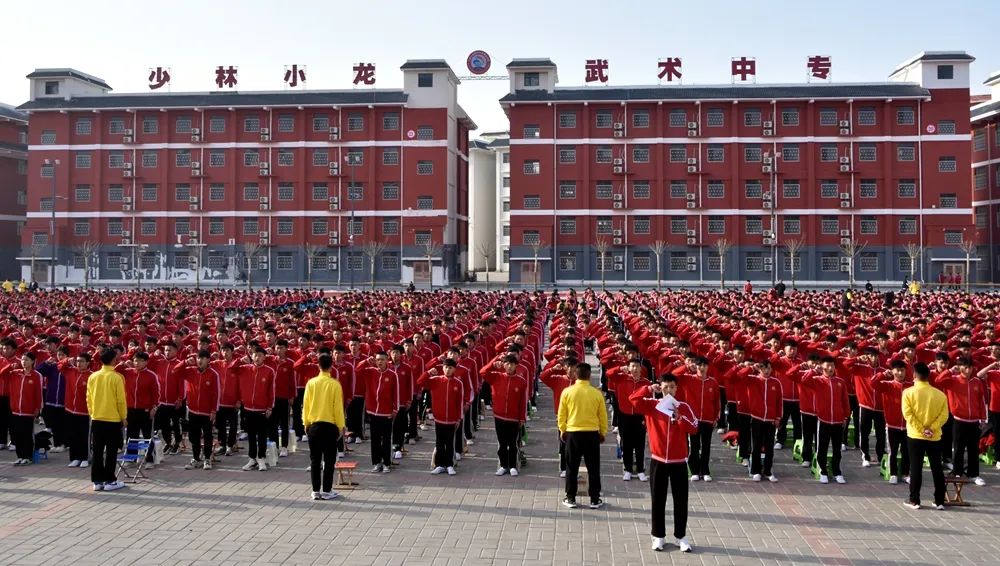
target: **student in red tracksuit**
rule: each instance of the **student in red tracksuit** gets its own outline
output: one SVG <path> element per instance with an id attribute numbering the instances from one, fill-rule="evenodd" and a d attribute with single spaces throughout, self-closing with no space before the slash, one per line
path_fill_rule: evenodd
<path id="1" fill-rule="evenodd" d="M 433 457 L 434 468 L 431 473 L 438 474 L 446 472 L 450 475 L 455 475 L 456 430 L 462 418 L 466 395 L 464 382 L 455 375 L 457 363 L 454 359 L 445 359 L 439 368 L 433 366 L 417 379 L 416 386 L 421 389 L 426 389 L 430 392 L 433 412 L 435 418 L 436 446 Z"/>
<path id="2" fill-rule="evenodd" d="M 297 394 L 293 360 L 288 357 L 288 342 L 284 339 L 277 339 L 275 347 L 275 355 L 268 360 L 275 370 L 276 377 L 275 386 L 275 405 L 269 418 L 269 438 L 279 449 L 279 457 L 287 457 L 291 411 L 292 406 Z"/>
<path id="3" fill-rule="evenodd" d="M 859 437 L 859 446 L 862 452 L 862 467 L 869 467 L 873 461 L 871 458 L 869 437 L 873 429 L 875 433 L 875 446 L 876 456 L 875 463 L 880 462 L 885 453 L 886 436 L 885 423 L 885 418 L 880 396 L 876 395 L 873 384 L 879 372 L 878 367 L 878 351 L 872 348 L 864 348 L 859 361 L 854 363 L 851 367 L 851 377 L 853 381 L 855 394 L 859 408 L 860 426 L 856 432 Z"/>
<path id="4" fill-rule="evenodd" d="M 157 427 L 165 444 L 165 454 L 178 454 L 181 440 L 181 427 L 182 407 L 184 396 L 184 382 L 180 375 L 183 371 L 184 361 L 176 357 L 178 349 L 177 345 L 171 342 L 163 346 L 166 357 L 150 356 L 149 367 L 157 374 L 160 395 L 159 404 L 155 414 Z"/>
<path id="5" fill-rule="evenodd" d="M 836 443 L 843 438 L 843 427 L 850 413 L 847 385 L 836 373 L 834 357 L 826 356 L 821 359 L 821 373 L 803 375 L 799 378 L 802 384 L 811 390 L 815 395 L 815 404 L 819 426 L 818 442 L 816 458 L 820 468 L 820 483 L 829 483 L 827 463 L 827 452 L 832 441 L 834 443 L 833 450 L 832 467 L 836 482 L 840 484 L 846 483 L 840 467 L 841 451 Z"/>
<path id="6" fill-rule="evenodd" d="M 419 374 L 414 376 L 412 367 L 403 360 L 404 348 L 401 344 L 396 344 L 389 349 L 390 359 L 390 366 L 396 373 L 398 380 L 398 407 L 393 421 L 392 434 L 393 458 L 398 460 L 403 458 L 402 447 L 404 443 L 408 443 L 407 435 L 408 429 L 409 407 L 413 400 L 414 383 Z"/>
<path id="7" fill-rule="evenodd" d="M 11 436 L 16 448 L 17 459 L 14 466 L 29 465 L 33 463 L 34 443 L 34 420 L 40 415 L 43 404 L 43 377 L 35 368 L 36 355 L 28 350 L 21 357 L 20 364 L 7 366 L 0 378 L 5 380 L 10 397 L 11 411 Z"/>
<path id="8" fill-rule="evenodd" d="M 160 398 L 159 382 L 157 374 L 147 366 L 149 356 L 146 352 L 138 351 L 133 356 L 131 367 L 121 366 L 118 370 L 122 375 L 125 381 L 127 408 L 127 438 L 138 438 L 151 439 L 154 419 Z"/>
<path id="9" fill-rule="evenodd" d="M 266 472 L 266 447 L 268 427 L 267 423 L 275 402 L 275 370 L 270 366 L 265 364 L 266 353 L 263 347 L 255 346 L 251 356 L 251 364 L 240 365 L 238 369 L 239 381 L 238 388 L 240 404 L 243 408 L 242 416 L 244 429 L 248 435 L 249 459 L 242 469 L 248 471 L 255 469 Z"/>
<path id="10" fill-rule="evenodd" d="M 802 360 L 798 358 L 798 344 L 793 340 L 789 340 L 784 343 L 783 350 L 772 355 L 770 359 L 774 373 L 781 383 L 783 398 L 783 406 L 782 417 L 777 427 L 774 449 L 779 450 L 785 447 L 787 440 L 787 424 L 790 419 L 793 425 L 793 442 L 802 438 L 802 419 L 799 392 L 799 387 L 791 380 L 790 375 L 799 371 Z"/>
<path id="11" fill-rule="evenodd" d="M 977 377 L 985 382 L 989 391 L 988 420 L 993 425 L 994 435 L 994 454 L 1000 455 L 1000 422 L 1000 355 L 993 354 L 995 360 L 984 367 L 978 372 Z M 995 342 L 990 346 L 995 349 L 1000 348 L 1000 343 Z M 996 469 L 1000 469 L 1000 460 L 996 465 Z"/>
<path id="12" fill-rule="evenodd" d="M 200 467 L 206 470 L 211 469 L 213 439 L 212 428 L 220 405 L 221 393 L 221 378 L 216 369 L 211 366 L 211 352 L 206 349 L 199 351 L 196 361 L 190 358 L 183 375 L 186 385 L 189 419 L 189 439 L 191 443 L 192 459 L 184 468 L 189 470 Z M 204 446 L 204 462 L 200 457 Z"/>
<path id="13" fill-rule="evenodd" d="M 649 436 L 651 460 L 650 466 L 652 503 L 652 549 L 658 551 L 664 550 L 666 532 L 665 521 L 665 510 L 668 488 L 673 498 L 675 542 L 682 552 L 691 552 L 691 547 L 686 538 L 686 527 L 688 512 L 688 436 L 698 432 L 697 419 L 688 403 L 680 402 L 669 415 L 657 408 L 663 397 L 675 397 L 677 392 L 676 376 L 665 372 L 660 383 L 641 388 L 632 393 L 630 400 L 637 411 L 644 415 Z"/>
<path id="14" fill-rule="evenodd" d="M 696 371 L 695 375 L 685 374 L 679 377 L 677 398 L 690 406 L 698 422 L 698 430 L 690 438 L 690 455 L 689 459 L 691 474 L 690 480 L 711 482 L 710 461 L 712 433 L 720 413 L 718 409 L 721 403 L 719 382 L 709 374 L 709 361 L 704 357 L 698 356 L 695 362 Z"/>
<path id="15" fill-rule="evenodd" d="M 302 419 L 302 410 L 304 391 L 308 381 L 319 374 L 318 357 L 318 352 L 303 349 L 300 357 L 293 362 L 293 370 L 295 377 L 296 392 L 292 409 L 293 428 L 297 441 L 301 442 L 305 441 L 305 429 Z M 345 398 L 349 403 L 351 393 L 344 389 Z M 332 373 L 335 379 L 337 374 L 335 369 Z M 343 442 L 343 434 L 337 442 Z"/>
<path id="16" fill-rule="evenodd" d="M 63 374 L 65 381 L 65 405 L 67 420 L 68 443 L 70 463 L 68 467 L 81 467 L 85 468 L 89 466 L 89 438 L 90 420 L 86 397 L 87 391 L 87 383 L 90 373 L 88 366 L 91 362 L 91 356 L 86 353 L 81 353 L 75 358 L 68 357 L 68 349 L 61 347 L 59 351 L 59 371 Z"/>
<path id="17" fill-rule="evenodd" d="M 751 417 L 751 459 L 749 472 L 753 481 L 761 481 L 762 475 L 772 482 L 778 481 L 772 470 L 774 455 L 774 440 L 775 428 L 780 421 L 783 411 L 783 396 L 781 382 L 774 376 L 770 361 L 765 359 L 757 364 L 756 372 L 746 378 L 748 411 Z M 763 452 L 763 463 L 760 461 Z"/>
<path id="18" fill-rule="evenodd" d="M 501 476 L 509 472 L 511 476 L 517 476 L 520 456 L 517 443 L 521 425 L 526 422 L 529 385 L 529 379 L 522 366 L 519 366 L 517 355 L 508 354 L 501 358 L 495 359 L 486 365 L 481 372 L 483 379 L 490 384 L 498 445 L 499 466 L 495 475 Z M 492 369 L 502 362 L 503 370 Z"/>
<path id="19" fill-rule="evenodd" d="M 566 357 L 558 364 L 545 369 L 541 372 L 540 381 L 552 390 L 553 402 L 555 414 L 558 415 L 561 393 L 573 383 L 569 376 L 572 369 L 578 362 L 577 358 L 573 357 Z M 559 454 L 560 478 L 565 478 L 566 474 L 566 446 L 561 434 L 557 433 L 559 440 Z"/>
<path id="20" fill-rule="evenodd" d="M 959 356 L 954 367 L 937 375 L 931 384 L 947 394 L 949 410 L 954 420 L 953 435 L 955 446 L 953 457 L 953 473 L 957 476 L 965 475 L 977 485 L 985 485 L 985 480 L 979 476 L 979 451 L 980 425 L 986 422 L 987 413 L 986 400 L 987 387 L 983 380 L 972 377 L 972 362 L 968 356 Z"/>
<path id="21" fill-rule="evenodd" d="M 237 415 L 236 408 L 239 402 L 239 375 L 241 364 L 234 356 L 234 347 L 230 342 L 226 342 L 221 345 L 222 359 L 211 361 L 212 367 L 220 374 L 220 405 L 216 414 L 215 425 L 219 446 L 218 452 L 230 456 L 237 451 Z"/>
<path id="22" fill-rule="evenodd" d="M 873 388 L 880 401 L 887 426 L 890 484 L 898 484 L 900 473 L 908 477 L 909 463 L 909 456 L 906 444 L 907 431 L 906 424 L 902 411 L 902 392 L 913 384 L 907 377 L 907 367 L 905 362 L 901 360 L 893 360 L 891 364 L 890 370 L 879 374 L 873 384 Z M 897 461 L 901 457 L 902 462 Z"/>
<path id="23" fill-rule="evenodd" d="M 387 353 L 380 351 L 374 357 L 374 366 L 366 366 L 356 374 L 357 381 L 364 384 L 364 408 L 369 417 L 372 447 L 371 454 L 373 473 L 387 473 L 391 472 L 392 458 L 391 446 L 392 434 L 392 423 L 399 405 L 398 388 L 398 377 L 395 371 L 389 367 L 389 358 Z"/>
<path id="24" fill-rule="evenodd" d="M 640 358 L 632 358 L 622 372 L 608 372 L 608 389 L 614 393 L 618 401 L 618 409 L 621 414 L 618 419 L 618 432 L 621 439 L 623 469 L 623 481 L 630 481 L 632 477 L 633 465 L 640 481 L 644 482 L 648 481 L 645 471 L 645 455 L 646 431 L 643 416 L 635 411 L 630 399 L 633 391 L 651 384 L 644 376 L 645 371 Z"/>

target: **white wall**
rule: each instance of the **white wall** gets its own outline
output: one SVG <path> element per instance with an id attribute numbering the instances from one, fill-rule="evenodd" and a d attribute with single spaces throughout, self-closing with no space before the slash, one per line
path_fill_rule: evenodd
<path id="1" fill-rule="evenodd" d="M 470 148 L 469 226 L 469 253 L 471 257 L 470 265 L 472 270 L 477 271 L 491 269 L 496 262 L 497 250 L 495 239 L 498 230 L 496 220 L 498 201 L 497 196 L 496 153 L 488 149 Z M 488 259 L 484 259 L 479 249 L 483 242 L 493 243 L 493 250 Z"/>

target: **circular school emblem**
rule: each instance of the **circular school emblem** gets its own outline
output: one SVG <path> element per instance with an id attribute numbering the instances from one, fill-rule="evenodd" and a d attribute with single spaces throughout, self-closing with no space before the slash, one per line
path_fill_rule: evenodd
<path id="1" fill-rule="evenodd" d="M 389 383 L 390 379 L 387 377 L 386 377 L 381 380 L 385 383 Z"/>
<path id="2" fill-rule="evenodd" d="M 206 380 L 205 383 L 206 386 L 210 386 L 210 380 Z"/>
<path id="3" fill-rule="evenodd" d="M 515 393 L 519 392 L 520 388 L 517 386 L 516 386 L 513 388 Z"/>
<path id="4" fill-rule="evenodd" d="M 262 377 L 261 379 L 262 383 L 266 383 L 267 379 L 266 377 Z"/>

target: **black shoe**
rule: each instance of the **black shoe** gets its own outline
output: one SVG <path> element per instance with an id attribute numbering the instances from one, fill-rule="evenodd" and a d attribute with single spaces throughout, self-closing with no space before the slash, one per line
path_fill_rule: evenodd
<path id="1" fill-rule="evenodd" d="M 567 497 L 562 500 L 562 505 L 568 508 L 574 509 L 578 507 L 578 506 L 575 500 Z"/>

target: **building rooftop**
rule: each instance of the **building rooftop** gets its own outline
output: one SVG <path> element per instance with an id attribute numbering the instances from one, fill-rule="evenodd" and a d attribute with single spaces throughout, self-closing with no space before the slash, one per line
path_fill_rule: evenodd
<path id="1" fill-rule="evenodd" d="M 0 103 L 0 119 L 5 119 L 14 121 L 27 122 L 28 118 L 27 114 L 16 109 L 15 107 Z"/>
<path id="2" fill-rule="evenodd" d="M 963 51 L 923 51 L 900 64 L 892 71 L 891 76 L 919 61 L 966 61 L 970 62 L 975 61 L 975 57 L 972 56 Z"/>
<path id="3" fill-rule="evenodd" d="M 282 107 L 295 106 L 320 106 L 386 104 L 404 104 L 408 96 L 401 90 L 343 90 L 339 91 L 275 91 L 176 93 L 144 93 L 79 97 L 67 99 L 61 98 L 40 98 L 21 105 L 18 110 L 105 109 L 251 107 L 270 106 Z"/>
<path id="4" fill-rule="evenodd" d="M 555 63 L 550 58 L 516 58 L 506 65 L 507 68 L 526 67 L 556 67 Z"/>
<path id="5" fill-rule="evenodd" d="M 53 78 L 70 77 L 85 81 L 94 85 L 109 90 L 113 89 L 101 79 L 95 76 L 70 68 L 41 68 L 34 71 L 25 77 L 29 79 L 42 78 Z"/>
<path id="6" fill-rule="evenodd" d="M 498 148 L 509 147 L 510 143 L 509 137 L 503 137 L 505 138 L 500 138 L 493 140 L 489 143 L 489 147 L 494 148 Z"/>
<path id="7" fill-rule="evenodd" d="M 997 115 L 1000 111 L 1000 100 L 997 101 L 989 102 L 971 108 L 971 121 L 974 123 L 978 121 L 983 120 L 989 117 Z"/>
<path id="8" fill-rule="evenodd" d="M 433 69 L 451 69 L 450 65 L 443 59 L 416 59 L 412 60 L 408 60 L 399 68 L 402 70 Z"/>

